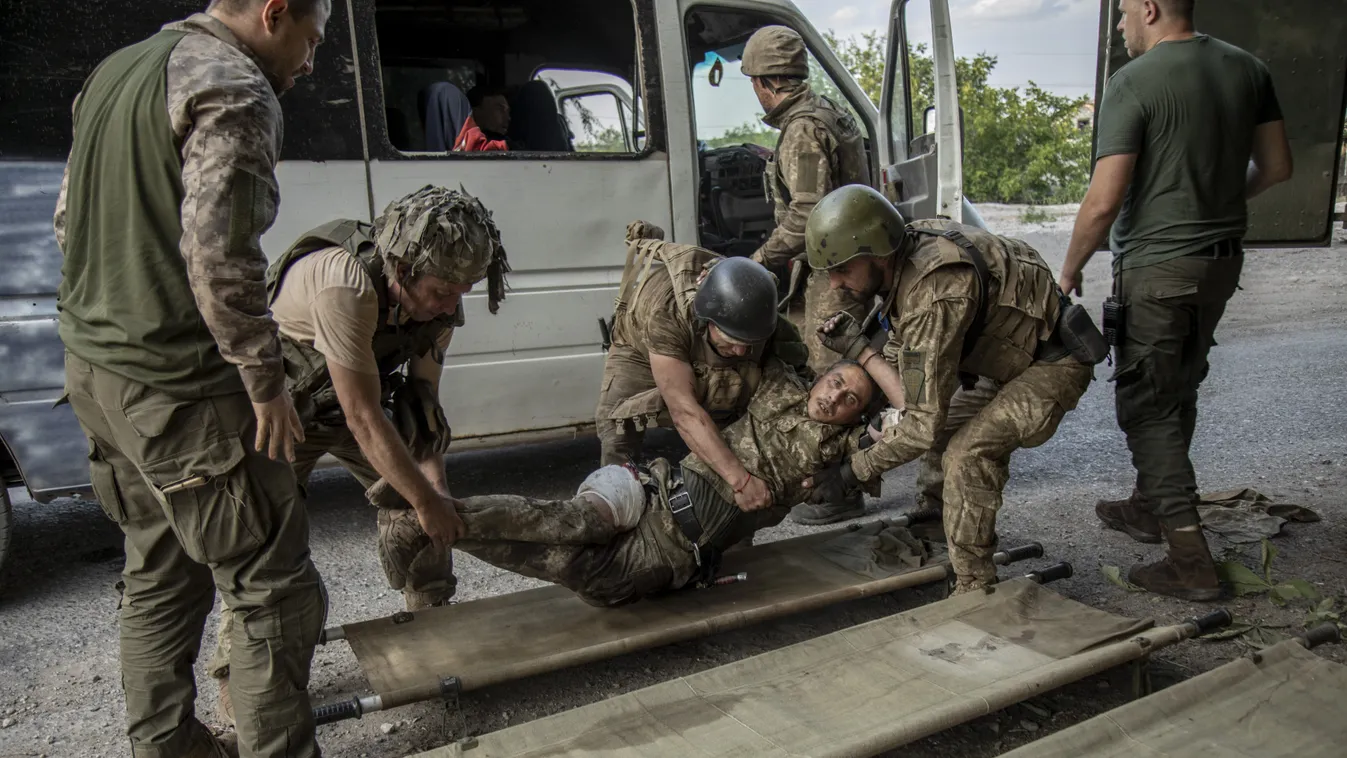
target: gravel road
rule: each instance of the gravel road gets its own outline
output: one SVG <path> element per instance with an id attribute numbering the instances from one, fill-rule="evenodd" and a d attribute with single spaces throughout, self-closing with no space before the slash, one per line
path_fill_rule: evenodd
<path id="1" fill-rule="evenodd" d="M 1346 344 L 1340 332 L 1347 309 L 1347 239 L 1327 249 L 1250 251 L 1240 291 L 1230 306 L 1203 395 L 1194 455 L 1204 491 L 1247 486 L 1316 509 L 1325 519 L 1319 524 L 1289 526 L 1278 539 L 1277 575 L 1307 579 L 1341 605 L 1347 592 L 1347 534 L 1343 488 L 1347 481 Z M 114 588 L 121 562 L 119 532 L 94 506 L 70 499 L 40 506 L 16 489 L 16 543 L 0 589 L 0 756 L 110 756 L 126 754 L 117 654 Z M 1171 621 L 1192 615 L 1197 606 L 1144 594 L 1129 593 L 1103 579 L 1099 565 L 1126 565 L 1160 552 L 1098 527 L 1091 509 L 1096 498 L 1124 496 L 1131 488 L 1129 458 L 1114 420 L 1107 366 L 1055 438 L 1041 448 L 1016 454 L 999 526 L 1006 544 L 1039 540 L 1048 556 L 1030 565 L 1069 560 L 1077 576 L 1054 586 L 1075 599 L 1116 612 Z M 935 591 L 918 591 L 845 604 L 828 610 L 471 693 L 462 699 L 467 724 L 476 733 L 495 730 L 806 639 L 936 599 Z M 317 472 L 311 486 L 312 552 L 331 592 L 331 625 L 390 614 L 402 609 L 401 597 L 387 588 L 373 552 L 374 516 L 353 479 L 338 469 Z M 991 756 L 1124 702 L 1129 689 L 1127 672 L 1111 672 L 906 747 L 903 756 Z M 553 498 L 571 492 L 599 458 L 595 440 L 579 440 L 451 455 L 448 469 L 457 495 L 506 492 Z M 328 755 L 397 757 L 444 743 L 447 722 L 444 708 L 426 703 L 322 728 L 319 736 Z M 1057 268 L 1063 257 L 1075 208 L 1047 208 L 1054 221 L 1024 224 L 1017 206 L 983 206 L 982 211 L 992 229 L 1027 239 Z M 313 692 L 320 703 L 363 690 L 363 682 L 349 648 L 339 642 L 320 649 L 314 663 Z M 1156 657 L 1160 684 L 1217 666 L 1245 650 L 1240 642 L 1198 642 L 1176 647 Z M 462 556 L 459 562 L 461 600 L 510 592 L 536 584 Z M 893 471 L 868 517 L 911 507 L 915 466 Z M 1239 617 L 1296 625 L 1305 612 L 1278 609 L 1262 598 L 1226 602 Z M 1109 287 L 1107 255 L 1086 269 L 1086 298 L 1094 312 Z M 216 687 L 201 674 L 200 713 L 213 715 Z M 804 533 L 808 529 L 787 524 L 759 537 L 760 542 Z M 662 434 L 656 444 L 676 455 L 677 438 Z M 1344 661 L 1342 646 L 1327 646 L 1321 654 Z M 1245 561 L 1255 566 L 1256 552 L 1246 551 Z M 205 643 L 214 644 L 213 619 Z"/>

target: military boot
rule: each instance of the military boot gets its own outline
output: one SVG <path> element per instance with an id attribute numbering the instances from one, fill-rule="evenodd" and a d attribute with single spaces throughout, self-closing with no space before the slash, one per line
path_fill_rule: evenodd
<path id="1" fill-rule="evenodd" d="M 1128 572 L 1128 581 L 1152 592 L 1191 601 L 1211 601 L 1220 598 L 1221 589 L 1214 562 L 1200 525 L 1175 529 L 1164 528 L 1164 536 L 1168 543 L 1168 553 L 1164 559 L 1155 563 L 1133 565 Z"/>
<path id="2" fill-rule="evenodd" d="M 239 752 L 236 733 L 231 731 L 223 733 L 217 737 L 200 724 L 195 724 L 194 732 L 191 746 L 187 750 L 182 758 L 239 758 Z"/>
<path id="3" fill-rule="evenodd" d="M 216 714 L 222 725 L 233 727 L 236 725 L 235 718 L 235 714 L 230 691 L 228 674 L 219 680 L 219 694 Z"/>
<path id="4" fill-rule="evenodd" d="M 438 593 L 422 593 L 404 590 L 404 599 L 407 611 L 413 612 L 435 607 L 450 605 L 453 597 L 445 597 Z"/>
<path id="5" fill-rule="evenodd" d="M 839 503 L 817 504 L 802 503 L 794 507 L 790 513 L 790 519 L 798 524 L 812 526 L 830 524 L 859 517 L 865 514 L 863 492 L 856 491 Z"/>
<path id="6" fill-rule="evenodd" d="M 1162 541 L 1161 532 L 1161 525 L 1158 519 L 1144 508 L 1145 500 L 1135 488 L 1132 495 L 1124 500 L 1099 500 L 1094 508 L 1097 516 L 1106 527 L 1123 532 L 1137 541 L 1149 544 L 1158 544 Z"/>

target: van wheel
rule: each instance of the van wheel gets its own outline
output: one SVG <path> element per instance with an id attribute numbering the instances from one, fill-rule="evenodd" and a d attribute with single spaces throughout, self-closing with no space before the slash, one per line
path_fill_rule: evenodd
<path id="1" fill-rule="evenodd" d="M 11 542 L 13 522 L 12 506 L 7 487 L 0 481 L 0 576 L 2 576 L 3 569 L 7 559 Z"/>

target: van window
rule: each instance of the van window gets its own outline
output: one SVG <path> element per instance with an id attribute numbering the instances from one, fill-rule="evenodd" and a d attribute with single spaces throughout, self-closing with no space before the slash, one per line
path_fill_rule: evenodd
<path id="1" fill-rule="evenodd" d="M 767 162 L 775 148 L 780 132 L 762 121 L 764 114 L 749 77 L 740 72 L 740 57 L 749 38 L 761 27 L 784 22 L 763 14 L 698 6 L 686 15 L 686 30 L 700 171 L 699 190 L 699 241 L 702 246 L 727 255 L 749 255 L 760 246 L 775 226 L 772 204 L 766 200 L 763 177 Z M 809 83 L 815 92 L 829 98 L 863 124 L 853 105 L 842 95 L 835 81 L 809 52 Z"/>
<path id="2" fill-rule="evenodd" d="M 579 158 L 597 154 L 634 155 L 645 148 L 640 133 L 646 121 L 642 65 L 637 52 L 637 8 L 631 0 L 579 0 L 564 3 L 551 0 L 375 0 L 373 17 L 378 53 L 377 97 L 365 99 L 383 107 L 366 110 L 371 123 L 371 153 L 380 157 L 510 158 L 532 153 L 561 154 Z M 384 135 L 375 128 L 382 117 Z"/>
<path id="3" fill-rule="evenodd" d="M 145 0 L 135 3 L 134 12 L 110 12 L 87 9 L 79 4 L 52 4 L 0 1 L 0 72 L 0 160 L 66 160 L 71 142 L 71 107 L 84 82 L 102 60 L 115 51 L 153 35 L 162 25 L 185 18 L 205 8 L 204 0 Z M 302 78 L 281 100 L 285 121 L 282 160 L 359 160 L 363 157 L 348 16 L 345 3 L 334 3 L 325 43 L 318 49 L 315 75 Z"/>

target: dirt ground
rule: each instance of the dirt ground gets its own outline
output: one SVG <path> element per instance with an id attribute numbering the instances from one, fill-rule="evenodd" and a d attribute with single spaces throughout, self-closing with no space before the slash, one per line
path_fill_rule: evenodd
<path id="1" fill-rule="evenodd" d="M 1347 419 L 1346 344 L 1339 331 L 1347 314 L 1347 236 L 1339 231 L 1335 246 L 1326 249 L 1250 251 L 1242 285 L 1219 332 L 1193 452 L 1204 492 L 1247 486 L 1318 511 L 1323 522 L 1290 525 L 1273 541 L 1280 551 L 1272 570 L 1280 579 L 1303 578 L 1340 606 L 1347 601 Z M 0 588 L 0 757 L 126 755 L 117 652 L 115 583 L 121 562 L 119 534 L 94 506 L 74 500 L 37 505 L 16 490 L 16 544 Z M 1125 496 L 1132 484 L 1128 453 L 1114 423 L 1107 367 L 1101 365 L 1096 382 L 1053 440 L 1039 449 L 1017 453 L 998 528 L 1005 545 L 1040 540 L 1047 556 L 1003 571 L 1003 576 L 1064 559 L 1073 563 L 1077 574 L 1053 588 L 1084 603 L 1125 615 L 1175 622 L 1210 608 L 1121 589 L 1103 578 L 1101 564 L 1123 567 L 1160 552 L 1098 526 L 1091 509 L 1096 498 Z M 472 733 L 493 731 L 800 641 L 938 599 L 935 590 L 921 590 L 849 603 L 823 611 L 470 693 L 462 698 L 463 714 Z M 338 469 L 317 473 L 311 487 L 313 554 L 331 593 L 330 625 L 387 615 L 402 609 L 401 597 L 387 588 L 373 551 L 374 518 L 354 480 Z M 1125 702 L 1131 694 L 1131 671 L 1118 669 L 902 748 L 903 756 L 992 756 Z M 597 443 L 586 439 L 450 456 L 450 479 L 460 496 L 501 491 L 552 498 L 570 492 L 598 461 Z M 424 703 L 320 728 L 320 740 L 330 756 L 400 756 L 444 744 L 449 720 L 443 706 Z M 989 227 L 1033 243 L 1056 268 L 1064 255 L 1074 208 L 1047 208 L 1050 221 L 1027 223 L 1019 207 L 982 206 Z M 1151 668 L 1157 687 L 1214 667 L 1246 651 L 1245 643 L 1196 641 L 1162 651 Z M 348 646 L 336 642 L 317 651 L 311 688 L 318 703 L 363 693 L 364 683 Z M 533 582 L 460 557 L 460 600 L 534 587 Z M 1303 606 L 1283 609 L 1260 597 L 1227 598 L 1222 604 L 1242 619 L 1299 628 L 1307 613 Z M 867 518 L 911 508 L 915 466 L 893 472 Z M 1094 313 L 1109 288 L 1107 256 L 1099 256 L 1086 271 L 1086 299 Z M 200 672 L 202 718 L 214 713 L 216 687 Z M 809 531 L 789 523 L 758 537 L 763 542 Z M 1256 546 L 1232 553 L 1252 568 L 1259 566 Z M 1318 649 L 1325 657 L 1347 661 L 1347 647 L 1330 645 Z M 665 434 L 659 443 L 675 454 L 677 440 Z M 214 618 L 205 645 L 214 644 Z"/>

